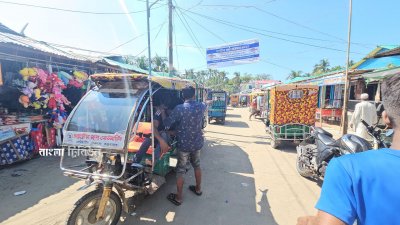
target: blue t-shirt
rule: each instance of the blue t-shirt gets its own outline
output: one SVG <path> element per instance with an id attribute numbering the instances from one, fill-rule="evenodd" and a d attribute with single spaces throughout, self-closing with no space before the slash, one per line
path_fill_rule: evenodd
<path id="1" fill-rule="evenodd" d="M 355 154 L 347 155 L 331 160 L 328 166 L 322 189 L 320 198 L 316 206 L 317 209 L 328 213 L 338 218 L 347 224 L 352 225 L 356 219 L 358 225 L 389 225 L 400 224 L 400 150 L 380 149 Z"/>

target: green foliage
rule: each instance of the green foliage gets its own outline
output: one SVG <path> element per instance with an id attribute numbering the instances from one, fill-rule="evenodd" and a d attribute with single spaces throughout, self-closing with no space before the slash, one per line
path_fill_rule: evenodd
<path id="1" fill-rule="evenodd" d="M 292 70 L 286 79 L 289 80 L 299 77 L 303 77 L 303 72 L 301 71 L 296 71 Z"/>
<path id="2" fill-rule="evenodd" d="M 338 65 L 333 67 L 330 67 L 330 63 L 328 59 L 321 59 L 319 63 L 315 64 L 313 69 L 311 73 L 305 73 L 304 75 L 302 71 L 295 71 L 293 70 L 291 71 L 286 79 L 289 80 L 293 79 L 297 77 L 304 77 L 315 76 L 320 74 L 327 73 L 333 71 L 338 71 L 345 70 L 345 67 L 343 66 Z M 350 68 L 353 64 L 354 66 L 354 61 L 350 59 L 349 66 Z"/>
<path id="3" fill-rule="evenodd" d="M 158 72 L 168 72 L 168 67 L 167 62 L 168 64 L 168 58 L 166 57 L 161 57 L 157 55 L 156 56 L 152 58 L 151 62 L 152 70 Z M 146 56 L 135 57 L 131 56 L 126 56 L 124 57 L 125 63 L 129 64 L 134 65 L 144 70 L 148 70 L 148 64 L 149 66 L 148 59 Z"/>
<path id="4" fill-rule="evenodd" d="M 185 70 L 184 74 L 179 75 L 181 78 L 194 80 L 195 82 L 203 84 L 208 88 L 216 90 L 222 90 L 226 91 L 230 93 L 235 93 L 240 91 L 240 85 L 252 81 L 252 80 L 271 79 L 271 75 L 267 74 L 260 74 L 254 75 L 246 73 L 242 74 L 239 72 L 234 72 L 230 79 L 228 76 L 230 75 L 225 71 L 211 69 L 205 70 L 195 71 L 192 69 L 188 69 L 190 70 Z"/>

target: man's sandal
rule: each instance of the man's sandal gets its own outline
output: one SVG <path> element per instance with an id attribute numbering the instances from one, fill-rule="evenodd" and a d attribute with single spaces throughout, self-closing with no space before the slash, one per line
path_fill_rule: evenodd
<path id="1" fill-rule="evenodd" d="M 189 186 L 189 190 L 190 190 L 198 196 L 201 196 L 202 194 L 202 192 L 197 192 L 196 187 L 195 185 L 191 185 Z"/>
<path id="2" fill-rule="evenodd" d="M 180 206 L 181 204 L 181 202 L 177 201 L 176 198 L 177 195 L 173 193 L 170 193 L 167 197 L 168 200 L 177 206 Z"/>

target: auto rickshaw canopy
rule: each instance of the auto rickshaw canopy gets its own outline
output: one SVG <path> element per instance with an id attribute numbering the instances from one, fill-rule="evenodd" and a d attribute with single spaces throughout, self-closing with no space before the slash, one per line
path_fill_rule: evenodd
<path id="1" fill-rule="evenodd" d="M 101 83 L 113 81 L 148 81 L 149 76 L 144 74 L 133 73 L 129 74 L 123 73 L 103 73 L 99 74 L 94 74 L 89 77 L 92 81 Z M 192 81 L 179 78 L 175 77 L 168 77 L 152 76 L 151 79 L 152 82 L 157 84 L 164 88 L 177 90 L 181 90 L 189 86 L 196 88 L 196 83 Z M 124 83 L 119 82 L 121 86 Z"/>

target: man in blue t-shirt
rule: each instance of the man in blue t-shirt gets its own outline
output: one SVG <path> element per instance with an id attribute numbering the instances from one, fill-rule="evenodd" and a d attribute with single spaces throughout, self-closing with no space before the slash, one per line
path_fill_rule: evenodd
<path id="1" fill-rule="evenodd" d="M 400 126 L 400 76 L 396 75 L 384 80 L 382 84 L 382 89 L 383 103 L 385 110 L 382 115 L 385 123 L 394 128 L 394 134 L 391 149 L 370 150 L 366 152 L 343 156 L 332 160 L 329 164 L 322 188 L 321 195 L 316 207 L 319 210 L 317 216 L 307 217 L 302 217 L 298 219 L 298 225 L 352 225 L 356 220 L 358 225 L 391 225 L 400 224 Z"/>

